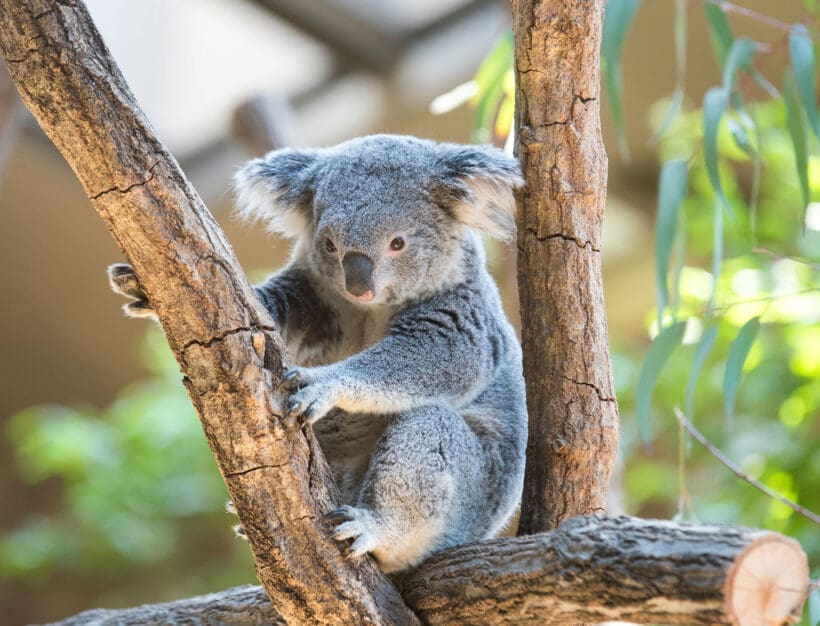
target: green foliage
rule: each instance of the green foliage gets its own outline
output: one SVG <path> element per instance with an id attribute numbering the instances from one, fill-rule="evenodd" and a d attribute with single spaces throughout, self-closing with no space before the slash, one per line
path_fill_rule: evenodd
<path id="1" fill-rule="evenodd" d="M 652 391 L 666 363 L 673 351 L 680 343 L 686 327 L 686 322 L 678 322 L 669 327 L 662 330 L 655 338 L 646 356 L 636 388 L 636 413 L 640 432 L 645 443 L 650 440 L 649 414 Z"/>
<path id="2" fill-rule="evenodd" d="M 723 385 L 725 414 L 728 426 L 731 425 L 736 399 L 737 388 L 741 378 L 743 366 L 760 329 L 760 317 L 753 317 L 744 324 L 731 344 L 727 358 Z"/>
<path id="3" fill-rule="evenodd" d="M 658 217 L 656 225 L 655 251 L 656 259 L 656 275 L 658 298 L 658 309 L 662 314 L 666 309 L 668 298 L 667 278 L 669 271 L 669 261 L 675 238 L 679 216 L 680 207 L 686 192 L 688 177 L 687 166 L 685 161 L 679 159 L 669 161 L 663 164 L 660 177 L 658 196 Z"/>
<path id="4" fill-rule="evenodd" d="M 152 377 L 123 391 L 114 403 L 102 410 L 48 406 L 31 408 L 11 418 L 8 429 L 20 476 L 30 484 L 57 480 L 61 486 L 62 508 L 57 515 L 34 514 L 0 538 L 0 579 L 43 581 L 62 572 L 97 577 L 102 573 L 110 577 L 112 585 L 165 581 L 164 598 L 212 590 L 214 583 L 235 584 L 252 581 L 252 569 L 246 544 L 231 537 L 231 518 L 223 512 L 227 494 L 191 403 L 180 382 L 180 374 L 161 333 L 154 329 L 149 335 L 143 355 Z M 197 577 L 187 573 L 196 562 Z M 127 570 L 128 579 L 119 580 Z"/>
<path id="5" fill-rule="evenodd" d="M 601 53 L 601 68 L 608 97 L 619 139 L 619 146 L 623 157 L 628 158 L 629 152 L 625 134 L 621 102 L 622 88 L 621 58 L 623 47 L 626 37 L 640 4 L 640 0 L 608 0 L 606 6 L 603 27 Z"/>

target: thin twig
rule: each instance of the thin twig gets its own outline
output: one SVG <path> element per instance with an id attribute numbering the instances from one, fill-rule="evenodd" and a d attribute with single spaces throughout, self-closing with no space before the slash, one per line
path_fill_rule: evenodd
<path id="1" fill-rule="evenodd" d="M 820 288 L 813 287 L 793 292 L 780 294 L 774 294 L 757 298 L 734 301 L 722 306 L 713 307 L 708 311 L 709 313 L 724 312 L 733 307 L 749 304 L 754 304 L 770 302 L 781 299 L 790 297 L 803 295 L 820 291 Z"/>
<path id="2" fill-rule="evenodd" d="M 790 31 L 793 25 L 787 23 L 738 5 L 722 0 L 705 0 L 706 3 L 718 6 L 726 13 L 735 13 L 760 22 L 781 30 Z"/>
<path id="3" fill-rule="evenodd" d="M 675 406 L 674 413 L 678 420 L 695 439 L 700 443 L 719 461 L 733 473 L 771 498 L 783 503 L 797 513 L 803 516 L 816 524 L 820 524 L 820 516 L 780 494 L 744 472 L 718 449 L 690 422 L 679 408 Z"/>
<path id="4" fill-rule="evenodd" d="M 805 258 L 801 257 L 783 254 L 769 248 L 760 246 L 755 246 L 752 250 L 753 253 L 759 254 L 763 254 L 771 256 L 777 260 L 791 260 L 791 261 L 803 264 L 814 269 L 820 269 L 820 264 L 817 263 Z"/>

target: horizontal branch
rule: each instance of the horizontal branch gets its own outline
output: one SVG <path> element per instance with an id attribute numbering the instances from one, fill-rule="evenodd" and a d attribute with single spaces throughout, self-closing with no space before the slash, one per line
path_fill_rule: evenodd
<path id="1" fill-rule="evenodd" d="M 729 526 L 708 526 L 624 517 L 613 518 L 581 517 L 564 522 L 556 531 L 515 538 L 498 539 L 450 549 L 430 559 L 400 581 L 403 598 L 427 624 L 485 624 L 496 620 L 511 624 L 535 623 L 546 626 L 559 626 L 612 620 L 662 624 L 757 625 L 763 615 L 770 624 L 790 623 L 798 616 L 809 587 L 807 558 L 797 542 L 776 533 Z M 256 618 L 275 623 L 279 620 L 260 587 L 240 587 L 216 594 L 165 604 L 118 611 L 89 611 L 62 622 L 67 626 L 114 623 L 125 624 L 151 622 L 197 624 L 218 622 L 231 625 L 253 623 Z"/>

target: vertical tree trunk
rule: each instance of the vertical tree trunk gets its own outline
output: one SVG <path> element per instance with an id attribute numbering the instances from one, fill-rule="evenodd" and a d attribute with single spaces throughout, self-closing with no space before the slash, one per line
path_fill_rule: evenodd
<path id="1" fill-rule="evenodd" d="M 221 230 L 145 118 L 103 42 L 81 0 L 0 0 L 0 48 L 26 105 L 76 173 L 95 209 L 99 212 L 135 270 L 163 326 L 254 553 L 257 574 L 278 613 L 291 623 L 416 623 L 415 618 L 388 579 L 368 560 L 345 560 L 338 546 L 327 540 L 321 517 L 335 506 L 336 489 L 311 430 L 284 429 L 280 421 L 282 397 L 276 389 L 286 362 L 283 345 L 266 311 L 261 308 Z"/>
<path id="2" fill-rule="evenodd" d="M 600 240 L 606 185 L 607 162 L 601 137 L 599 107 L 599 56 L 604 0 L 512 0 L 517 88 L 517 150 L 528 186 L 518 197 L 518 275 L 530 430 L 524 492 L 519 534 L 527 534 L 553 529 L 563 520 L 578 515 L 604 512 L 608 479 L 617 449 L 618 416 L 612 380 L 601 277 Z"/>

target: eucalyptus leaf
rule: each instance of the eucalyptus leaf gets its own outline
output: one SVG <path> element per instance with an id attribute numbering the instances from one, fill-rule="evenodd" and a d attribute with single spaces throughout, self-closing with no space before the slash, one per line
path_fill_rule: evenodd
<path id="1" fill-rule="evenodd" d="M 647 353 L 641 370 L 636 392 L 636 412 L 640 434 L 643 441 L 647 443 L 650 439 L 649 414 L 652 392 L 659 376 L 664 366 L 674 350 L 681 342 L 686 326 L 686 322 L 678 322 L 662 330 L 655 338 Z"/>
<path id="2" fill-rule="evenodd" d="M 760 327 L 760 317 L 754 317 L 744 324 L 731 344 L 727 360 L 724 378 L 724 406 L 727 423 L 731 426 L 735 404 L 737 389 L 741 378 L 743 366 L 746 360 L 752 345 L 758 334 Z"/>
<path id="3" fill-rule="evenodd" d="M 748 69 L 752 58 L 755 52 L 755 43 L 751 40 L 747 38 L 737 38 L 732 44 L 726 56 L 723 68 L 723 86 L 727 93 L 727 97 L 730 96 L 733 89 L 736 75 L 739 69 Z"/>
<path id="4" fill-rule="evenodd" d="M 687 417 L 691 420 L 693 419 L 694 400 L 694 396 L 699 376 L 704 364 L 716 341 L 718 328 L 717 325 L 712 325 L 704 331 L 698 343 L 695 355 L 686 385 L 684 406 Z"/>
<path id="5" fill-rule="evenodd" d="M 720 68 L 725 66 L 726 58 L 734 40 L 734 36 L 725 13 L 721 7 L 715 4 L 708 2 L 704 2 L 703 6 L 709 29 L 709 33 L 716 59 Z"/>
<path id="6" fill-rule="evenodd" d="M 718 163 L 718 130 L 721 119 L 726 110 L 728 103 L 727 91 L 721 87 L 712 87 L 705 93 L 703 107 L 703 125 L 704 159 L 709 178 L 716 195 L 724 207 L 728 205 L 720 181 Z"/>
<path id="7" fill-rule="evenodd" d="M 667 280 L 671 250 L 674 240 L 681 204 L 686 193 L 688 178 L 687 162 L 683 160 L 672 160 L 663 164 L 660 175 L 658 195 L 658 208 L 655 243 L 656 271 L 656 280 L 658 299 L 658 316 L 660 325 L 668 302 Z"/>
<path id="8" fill-rule="evenodd" d="M 757 152 L 753 146 L 746 129 L 739 121 L 732 117 L 727 118 L 728 127 L 736 145 L 745 153 L 751 157 L 755 155 Z"/>
<path id="9" fill-rule="evenodd" d="M 785 75 L 784 96 L 786 107 L 787 124 L 793 147 L 798 178 L 802 196 L 803 206 L 805 211 L 810 199 L 810 191 L 808 179 L 807 126 L 805 114 L 801 106 L 793 74 L 788 70 Z"/>
<path id="10" fill-rule="evenodd" d="M 814 133 L 818 135 L 818 128 L 817 109 L 815 91 L 815 70 L 814 47 L 812 40 L 805 25 L 799 24 L 793 26 L 789 35 L 789 46 L 791 62 L 798 91 L 808 117 L 809 124 Z"/>
<path id="11" fill-rule="evenodd" d="M 621 154 L 624 159 L 629 160 L 629 151 L 623 123 L 623 115 L 621 103 L 622 88 L 621 67 L 621 55 L 628 30 L 640 5 L 640 0 L 609 0 L 606 5 L 603 27 L 601 50 L 601 59 L 604 82 L 613 116 L 618 137 Z"/>
<path id="12" fill-rule="evenodd" d="M 674 31 L 676 76 L 675 87 L 671 100 L 659 126 L 653 135 L 653 142 L 657 142 L 667 131 L 681 110 L 685 93 L 686 60 L 687 18 L 688 11 L 687 0 L 676 0 Z"/>

